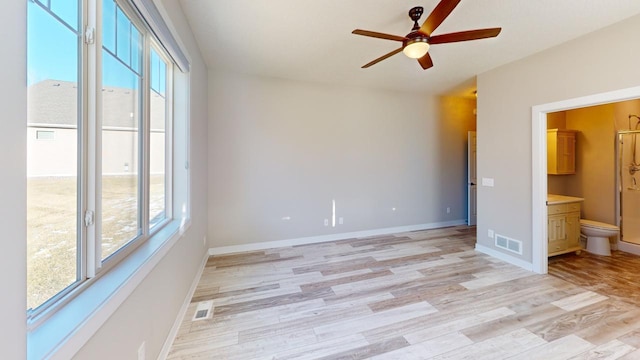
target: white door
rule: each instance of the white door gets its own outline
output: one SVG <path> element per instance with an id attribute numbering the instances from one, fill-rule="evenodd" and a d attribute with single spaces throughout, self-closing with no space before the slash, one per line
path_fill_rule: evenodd
<path id="1" fill-rule="evenodd" d="M 468 131 L 468 157 L 467 182 L 468 186 L 467 197 L 467 207 L 468 211 L 467 218 L 467 222 L 469 226 L 476 225 L 477 217 L 477 177 L 476 172 L 477 168 L 476 161 L 476 131 Z"/>

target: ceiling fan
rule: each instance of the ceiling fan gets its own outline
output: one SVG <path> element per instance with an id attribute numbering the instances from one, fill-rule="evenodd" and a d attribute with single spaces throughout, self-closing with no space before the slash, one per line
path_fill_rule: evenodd
<path id="1" fill-rule="evenodd" d="M 408 57 L 417 59 L 419 63 L 425 70 L 433 66 L 432 58 L 428 52 L 430 45 L 466 41 L 494 37 L 500 33 L 501 28 L 492 28 L 464 31 L 432 36 L 433 31 L 446 19 L 461 0 L 441 0 L 422 25 L 421 27 L 418 22 L 423 13 L 423 7 L 413 7 L 409 12 L 409 17 L 414 21 L 414 25 L 410 33 L 405 36 L 400 36 L 358 29 L 354 30 L 352 34 L 402 42 L 402 46 L 362 66 L 362 68 L 367 68 L 402 51 Z"/>

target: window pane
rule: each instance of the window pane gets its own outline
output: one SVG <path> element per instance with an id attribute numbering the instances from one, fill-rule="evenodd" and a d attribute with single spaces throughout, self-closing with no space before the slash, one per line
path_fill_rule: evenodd
<path id="1" fill-rule="evenodd" d="M 102 39 L 103 47 L 109 50 L 115 54 L 116 50 L 116 6 L 114 0 L 103 0 L 103 24 Z"/>
<path id="2" fill-rule="evenodd" d="M 77 1 L 59 0 L 51 0 L 51 10 L 74 30 L 78 30 L 78 9 L 79 5 Z"/>
<path id="3" fill-rule="evenodd" d="M 117 10 L 117 28 L 116 32 L 117 42 L 117 46 L 116 53 L 117 57 L 127 65 L 131 66 L 131 44 L 132 40 L 130 34 L 131 36 L 131 29 L 132 25 L 130 21 L 119 7 Z"/>
<path id="4" fill-rule="evenodd" d="M 130 51 L 135 50 L 133 54 L 128 54 L 126 58 L 141 57 L 141 49 L 128 46 L 133 42 L 141 43 L 139 31 L 135 32 L 136 39 L 129 38 L 133 25 L 123 12 L 118 8 L 118 54 L 117 58 L 109 51 L 103 49 L 102 134 L 102 236 L 102 259 L 105 259 L 141 234 L 140 179 L 140 169 L 139 133 L 141 118 L 140 103 L 141 105 L 140 77 L 121 56 L 120 51 Z M 123 47 L 123 43 L 128 45 Z"/>
<path id="5" fill-rule="evenodd" d="M 142 40 L 140 34 L 135 27 L 132 26 L 131 29 L 131 43 L 130 41 L 131 47 L 130 52 L 131 56 L 131 60 L 130 65 L 135 72 L 139 74 L 141 73 L 141 68 L 142 56 L 141 45 L 142 47 L 141 40 Z"/>
<path id="6" fill-rule="evenodd" d="M 151 125 L 150 142 L 150 194 L 149 217 L 149 227 L 152 228 L 166 218 L 165 208 L 166 210 L 166 169 L 165 152 L 167 139 L 166 136 L 166 125 L 167 119 L 166 108 L 166 79 L 167 65 L 160 57 L 153 48 L 151 51 L 151 75 L 150 82 L 151 86 L 150 97 L 150 121 Z"/>
<path id="7" fill-rule="evenodd" d="M 38 3 L 28 2 L 28 51 L 27 184 L 27 309 L 34 309 L 58 293 L 79 280 L 78 261 L 78 170 L 77 166 L 78 152 L 78 106 L 79 91 L 78 80 L 79 66 L 78 62 L 79 34 L 62 23 Z M 78 1 L 55 2 L 58 14 L 68 21 L 77 20 L 79 6 Z"/>

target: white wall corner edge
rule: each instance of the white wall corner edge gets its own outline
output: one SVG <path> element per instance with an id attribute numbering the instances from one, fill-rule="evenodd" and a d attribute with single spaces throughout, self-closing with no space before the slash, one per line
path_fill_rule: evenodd
<path id="1" fill-rule="evenodd" d="M 490 256 L 506 262 L 519 267 L 525 270 L 529 271 L 534 272 L 533 268 L 533 264 L 520 259 L 510 255 L 476 243 L 475 250 Z"/>
<path id="2" fill-rule="evenodd" d="M 292 246 L 312 244 L 333 241 L 356 238 L 407 232 L 433 229 L 453 226 L 466 225 L 466 219 L 459 220 L 403 226 L 359 231 L 298 238 L 245 244 L 210 248 L 208 251 L 209 255 L 221 255 L 247 251 L 253 251 Z"/>

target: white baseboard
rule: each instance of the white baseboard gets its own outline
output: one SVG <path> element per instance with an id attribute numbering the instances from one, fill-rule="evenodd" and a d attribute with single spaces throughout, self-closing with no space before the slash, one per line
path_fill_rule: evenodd
<path id="1" fill-rule="evenodd" d="M 630 253 L 637 255 L 640 255 L 640 245 L 621 241 L 617 241 L 617 250 L 618 250 Z"/>
<path id="2" fill-rule="evenodd" d="M 466 224 L 466 219 L 443 222 L 432 223 L 386 228 L 333 234 L 281 240 L 272 241 L 210 248 L 209 255 L 220 255 L 241 252 L 262 250 L 274 248 L 319 243 L 346 239 L 357 238 L 406 232 L 424 230 L 462 225 Z"/>
<path id="3" fill-rule="evenodd" d="M 475 248 L 478 251 L 498 259 L 514 265 L 533 272 L 533 264 L 512 256 L 510 255 L 476 243 Z"/>
<path id="4" fill-rule="evenodd" d="M 166 339 L 159 355 L 157 359 L 162 360 L 167 358 L 172 345 L 176 337 L 183 319 L 187 311 L 205 267 L 209 256 L 207 253 L 205 253 L 201 262 L 199 270 L 193 281 L 186 297 L 179 312 L 173 325 Z"/>

